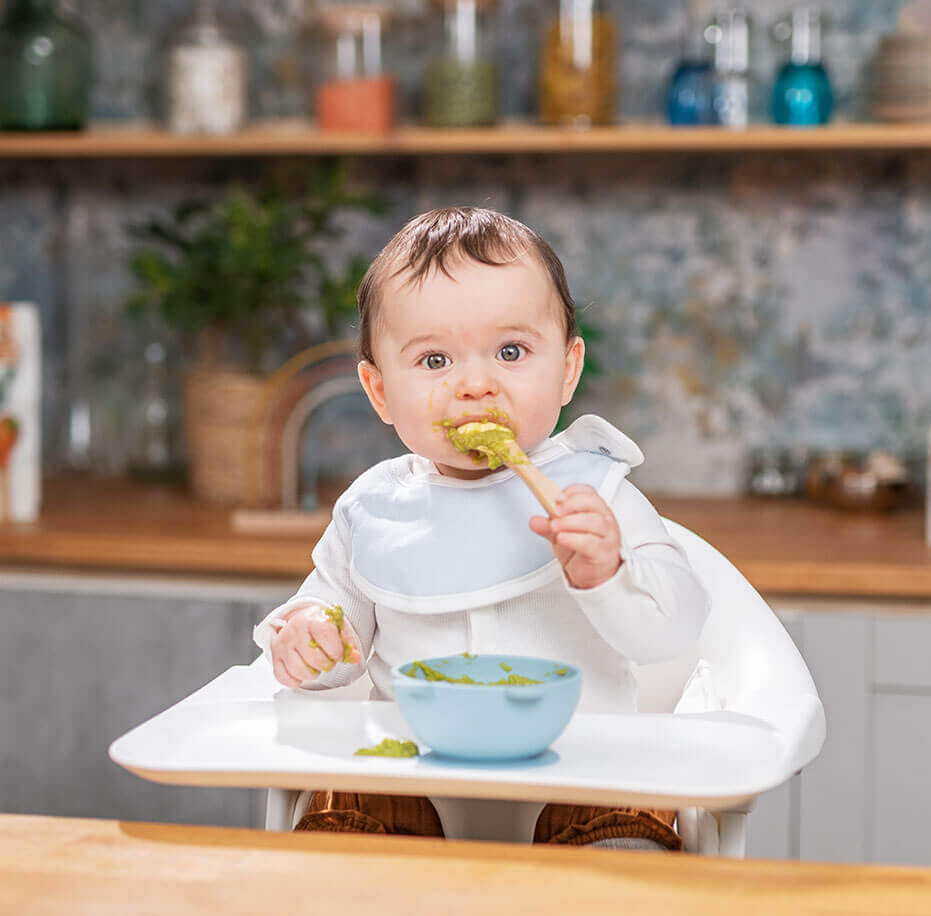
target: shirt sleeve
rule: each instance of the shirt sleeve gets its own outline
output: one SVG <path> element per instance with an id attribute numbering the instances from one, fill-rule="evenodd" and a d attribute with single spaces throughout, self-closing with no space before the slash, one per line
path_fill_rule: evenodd
<path id="1" fill-rule="evenodd" d="M 668 660 L 694 649 L 710 609 L 710 598 L 690 566 L 683 550 L 670 536 L 656 510 L 634 485 L 624 479 L 609 503 L 619 525 L 621 540 L 621 564 L 614 577 L 590 589 L 574 589 L 563 572 L 563 582 L 568 592 L 604 640 L 617 651 L 638 664 L 648 664 Z"/>
<path id="2" fill-rule="evenodd" d="M 344 622 L 355 637 L 363 661 L 356 664 L 337 662 L 331 670 L 324 672 L 314 679 L 303 682 L 300 689 L 319 690 L 347 685 L 358 679 L 365 671 L 373 642 L 375 630 L 374 604 L 352 582 L 350 576 L 351 555 L 347 523 L 336 507 L 333 518 L 312 553 L 314 568 L 293 597 L 272 611 L 254 628 L 253 637 L 269 664 L 272 664 L 270 647 L 272 638 L 285 624 L 285 618 L 291 611 L 318 604 L 329 607 L 340 605 L 344 613 Z"/>

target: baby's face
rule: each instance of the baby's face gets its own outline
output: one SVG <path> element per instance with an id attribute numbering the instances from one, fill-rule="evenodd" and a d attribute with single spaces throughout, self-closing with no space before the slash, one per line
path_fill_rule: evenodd
<path id="1" fill-rule="evenodd" d="M 377 368 L 366 361 L 359 365 L 360 378 L 374 407 L 384 421 L 392 424 L 408 449 L 433 461 L 441 473 L 463 478 L 482 477 L 490 471 L 453 447 L 442 424 L 449 420 L 455 425 L 475 420 L 493 420 L 512 427 L 519 445 L 527 452 L 548 437 L 555 427 L 561 407 L 571 401 L 581 370 L 585 346 L 579 337 L 567 343 L 561 301 L 544 267 L 529 255 L 506 266 L 491 266 L 458 257 L 448 267 L 452 277 L 432 270 L 422 284 L 407 282 L 404 274 L 385 283 L 372 343 Z"/>

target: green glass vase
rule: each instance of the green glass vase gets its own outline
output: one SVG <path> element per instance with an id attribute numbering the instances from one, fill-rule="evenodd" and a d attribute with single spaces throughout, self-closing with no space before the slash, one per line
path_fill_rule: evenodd
<path id="1" fill-rule="evenodd" d="M 0 130 L 78 130 L 85 126 L 89 114 L 92 79 L 92 43 L 90 34 L 82 22 L 73 16 L 58 12 L 56 0 L 6 0 L 0 13 Z"/>

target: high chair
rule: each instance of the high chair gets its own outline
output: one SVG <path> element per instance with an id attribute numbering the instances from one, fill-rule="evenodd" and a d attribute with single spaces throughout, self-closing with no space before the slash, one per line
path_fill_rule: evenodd
<path id="1" fill-rule="evenodd" d="M 740 572 L 710 544 L 678 523 L 663 519 L 668 531 L 685 551 L 694 570 L 711 596 L 711 609 L 700 638 L 697 654 L 637 669 L 638 711 L 649 713 L 690 713 L 724 711 L 761 719 L 781 734 L 786 749 L 783 764 L 786 780 L 817 756 L 825 739 L 825 716 L 815 685 L 797 648 L 770 608 Z M 436 805 L 447 837 L 528 840 L 542 805 L 527 802 L 445 799 Z M 678 810 L 677 826 L 686 851 L 742 858 L 745 854 L 748 804 L 734 810 L 710 812 L 696 807 Z M 269 789 L 266 813 L 266 830 L 290 830 L 298 791 Z M 337 693 L 347 699 L 366 699 L 372 684 L 366 675 L 348 687 L 326 692 L 328 698 Z"/>

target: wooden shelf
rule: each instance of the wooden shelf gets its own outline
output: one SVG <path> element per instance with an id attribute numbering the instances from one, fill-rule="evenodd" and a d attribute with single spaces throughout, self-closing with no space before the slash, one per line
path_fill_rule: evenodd
<path id="1" fill-rule="evenodd" d="M 436 129 L 421 127 L 402 127 L 386 135 L 347 134 L 320 131 L 300 120 L 256 125 L 229 137 L 185 137 L 149 126 L 98 126 L 81 133 L 0 133 L 0 158 L 165 157 L 311 155 L 345 154 L 364 155 L 395 155 L 637 152 L 704 152 L 931 149 L 931 124 L 890 125 L 882 124 L 845 124 L 809 129 L 762 126 L 740 131 L 717 128 L 671 128 L 666 126 L 632 125 L 577 130 L 525 125 L 511 125 L 486 129 Z"/>
<path id="2" fill-rule="evenodd" d="M 328 520 L 321 517 L 317 528 L 294 534 L 236 533 L 228 510 L 197 503 L 181 488 L 136 484 L 123 480 L 90 480 L 65 476 L 45 481 L 42 516 L 35 525 L 0 525 L 0 570 L 35 567 L 75 570 L 107 570 L 115 572 L 287 577 L 298 583 L 310 570 L 312 549 Z M 914 509 L 885 516 L 849 515 L 803 502 L 657 496 L 651 499 L 660 513 L 685 525 L 718 547 L 763 593 L 931 599 L 931 548 L 925 544 L 923 511 Z"/>

